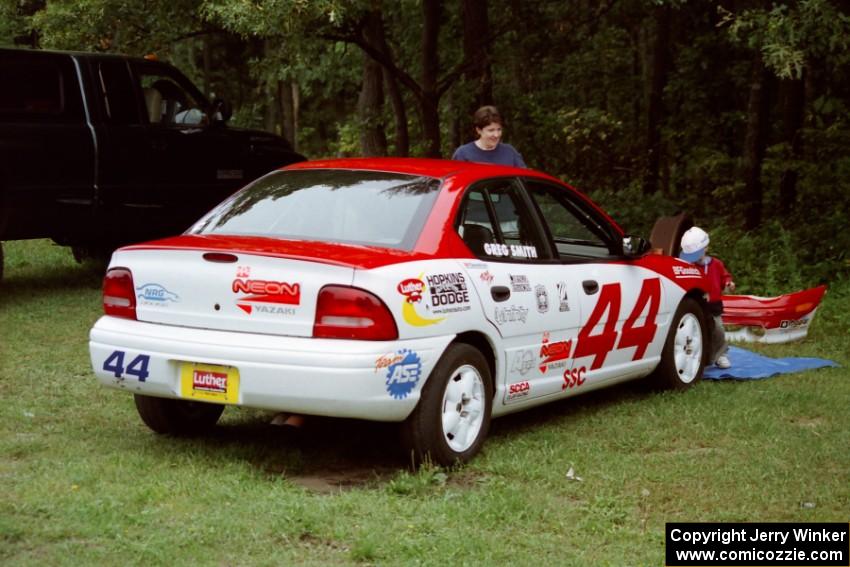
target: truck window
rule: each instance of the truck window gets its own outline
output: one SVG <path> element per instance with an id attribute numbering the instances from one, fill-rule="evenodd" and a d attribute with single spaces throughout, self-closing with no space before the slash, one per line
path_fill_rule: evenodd
<path id="1" fill-rule="evenodd" d="M 140 86 L 144 96 L 148 119 L 151 124 L 176 125 L 187 125 L 194 126 L 206 124 L 207 118 L 205 111 L 205 105 L 183 83 L 182 77 L 169 73 L 167 69 L 156 66 L 137 65 L 135 70 L 139 78 Z"/>
<path id="2" fill-rule="evenodd" d="M 107 122 L 114 124 L 141 124 L 141 120 L 138 103 L 132 84 L 132 79 L 125 61 L 119 60 L 105 60 L 97 63 L 96 68 L 97 78 L 100 83 L 103 105 Z"/>
<path id="3" fill-rule="evenodd" d="M 82 111 L 78 84 L 69 60 L 64 66 L 58 61 L 40 60 L 30 57 L 24 57 L 17 59 L 10 57 L 0 61 L 0 100 L 0 120 L 6 121 L 49 122 L 77 121 L 82 119 Z"/>

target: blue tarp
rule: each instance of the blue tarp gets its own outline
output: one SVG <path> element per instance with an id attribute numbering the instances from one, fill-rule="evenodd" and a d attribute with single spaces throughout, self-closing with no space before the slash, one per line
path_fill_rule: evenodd
<path id="1" fill-rule="evenodd" d="M 826 359 L 793 357 L 783 358 L 772 358 L 749 351 L 738 347 L 730 346 L 728 354 L 732 367 L 727 369 L 721 369 L 714 366 L 707 367 L 703 373 L 704 378 L 717 380 L 724 379 L 761 379 L 784 373 L 790 373 L 825 367 L 838 367 L 837 363 Z"/>

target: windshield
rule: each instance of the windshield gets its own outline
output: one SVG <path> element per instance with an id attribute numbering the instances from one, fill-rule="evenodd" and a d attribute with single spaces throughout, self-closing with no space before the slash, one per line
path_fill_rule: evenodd
<path id="1" fill-rule="evenodd" d="M 288 239 L 361 244 L 409 250 L 413 247 L 436 197 L 440 185 L 438 179 L 382 172 L 339 170 L 297 170 L 293 171 L 277 171 L 263 177 L 234 195 L 209 213 L 188 231 L 195 234 L 246 235 Z"/>

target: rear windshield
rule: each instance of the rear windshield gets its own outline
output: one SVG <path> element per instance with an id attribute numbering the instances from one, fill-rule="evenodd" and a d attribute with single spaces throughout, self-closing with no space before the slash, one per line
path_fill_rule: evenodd
<path id="1" fill-rule="evenodd" d="M 340 170 L 297 170 L 274 172 L 256 181 L 224 202 L 199 221 L 189 232 L 197 234 L 246 235 L 288 239 L 348 243 L 412 250 L 441 185 L 437 179 L 381 172 Z"/>

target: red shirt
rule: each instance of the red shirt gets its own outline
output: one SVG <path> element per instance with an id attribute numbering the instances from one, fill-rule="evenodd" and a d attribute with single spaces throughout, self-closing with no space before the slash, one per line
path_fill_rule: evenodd
<path id="1" fill-rule="evenodd" d="M 702 269 L 709 282 L 708 288 L 709 302 L 720 302 L 722 294 L 726 286 L 734 280 L 731 275 L 726 269 L 722 261 L 717 258 L 708 256 L 704 259 L 709 261 L 707 264 L 697 263 L 696 265 Z"/>

